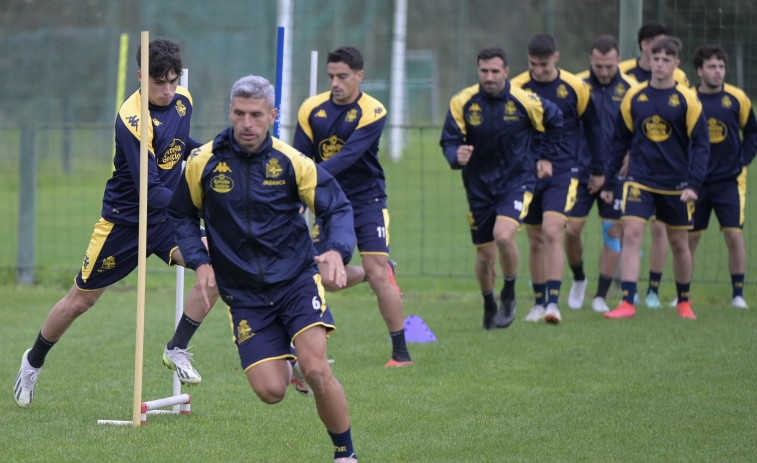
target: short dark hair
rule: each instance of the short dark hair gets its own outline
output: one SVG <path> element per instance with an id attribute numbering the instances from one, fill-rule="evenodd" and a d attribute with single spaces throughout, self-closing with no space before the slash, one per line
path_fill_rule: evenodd
<path id="1" fill-rule="evenodd" d="M 327 63 L 334 63 L 343 62 L 349 66 L 354 71 L 358 71 L 363 70 L 363 57 L 361 52 L 357 48 L 350 46 L 343 46 L 327 54 Z"/>
<path id="2" fill-rule="evenodd" d="M 679 56 L 682 46 L 682 42 L 677 37 L 667 36 L 656 39 L 651 45 L 650 50 L 653 53 L 663 52 L 668 55 L 671 55 L 677 57 Z"/>
<path id="3" fill-rule="evenodd" d="M 714 44 L 710 45 L 702 45 L 697 48 L 694 54 L 693 61 L 695 69 L 702 68 L 704 61 L 713 57 L 723 61 L 725 63 L 727 63 L 727 54 L 719 44 Z"/>
<path id="4" fill-rule="evenodd" d="M 149 76 L 156 80 L 165 77 L 170 71 L 174 71 L 180 77 L 183 72 L 183 65 L 180 46 L 176 42 L 166 39 L 155 39 L 149 43 Z M 141 70 L 141 43 L 137 50 L 136 55 L 138 66 Z"/>
<path id="5" fill-rule="evenodd" d="M 529 55 L 540 57 L 548 57 L 553 55 L 556 51 L 556 41 L 550 34 L 544 33 L 537 33 L 536 35 L 532 36 L 528 43 L 528 47 L 527 51 Z"/>
<path id="6" fill-rule="evenodd" d="M 641 50 L 641 42 L 646 40 L 652 39 L 661 35 L 668 35 L 667 27 L 663 24 L 659 23 L 647 23 L 642 25 L 638 31 L 637 37 L 639 49 Z"/>
<path id="7" fill-rule="evenodd" d="M 498 57 L 502 59 L 506 67 L 508 64 L 506 53 L 501 48 L 493 47 L 491 48 L 486 48 L 481 50 L 477 57 L 477 63 L 482 60 L 489 60 Z"/>
<path id="8" fill-rule="evenodd" d="M 619 51 L 618 43 L 614 36 L 607 34 L 609 35 L 602 35 L 596 38 L 592 44 L 590 51 L 595 50 L 603 54 L 606 54 L 612 50 Z"/>

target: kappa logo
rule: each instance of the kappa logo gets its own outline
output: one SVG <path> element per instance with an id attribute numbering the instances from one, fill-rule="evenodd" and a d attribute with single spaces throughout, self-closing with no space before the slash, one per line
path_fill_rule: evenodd
<path id="1" fill-rule="evenodd" d="M 163 124 L 158 120 L 154 118 L 151 118 L 151 120 L 153 124 L 155 127 L 158 127 Z"/>
<path id="2" fill-rule="evenodd" d="M 320 109 L 315 115 L 314 117 L 321 118 L 326 118 L 328 117 L 326 112 L 324 109 Z"/>
<path id="3" fill-rule="evenodd" d="M 102 272 L 104 271 L 111 270 L 116 267 L 116 262 L 114 257 L 112 256 L 111 256 L 104 259 L 103 260 L 100 269 L 98 269 L 98 272 Z"/>
<path id="4" fill-rule="evenodd" d="M 89 258 L 90 257 L 85 255 L 84 260 L 83 258 L 82 269 L 85 270 L 86 270 L 89 265 L 90 261 Z"/>
<path id="5" fill-rule="evenodd" d="M 647 102 L 649 101 L 647 95 L 643 93 L 642 93 L 637 97 L 637 101 L 640 102 Z"/>
<path id="6" fill-rule="evenodd" d="M 255 334 L 249 326 L 247 320 L 241 320 L 237 327 L 237 344 L 240 344 L 253 337 Z"/>
<path id="7" fill-rule="evenodd" d="M 227 163 L 222 161 L 222 162 L 217 163 L 219 164 L 214 168 L 213 172 L 226 173 L 230 173 L 233 171 L 228 167 Z"/>
<path id="8" fill-rule="evenodd" d="M 137 116 L 130 116 L 126 118 L 126 119 L 129 125 L 133 127 L 138 130 L 139 126 L 139 117 Z"/>
<path id="9" fill-rule="evenodd" d="M 376 116 L 380 116 L 384 111 L 384 109 L 379 107 L 380 108 L 375 108 L 374 113 Z"/>
<path id="10" fill-rule="evenodd" d="M 175 106 L 175 108 L 180 117 L 184 117 L 185 116 L 187 111 L 187 107 L 185 106 L 181 100 L 177 100 L 177 102 Z"/>

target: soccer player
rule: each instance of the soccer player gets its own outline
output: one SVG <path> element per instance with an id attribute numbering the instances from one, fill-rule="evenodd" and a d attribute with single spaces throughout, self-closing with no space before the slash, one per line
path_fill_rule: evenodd
<path id="1" fill-rule="evenodd" d="M 477 58 L 479 83 L 462 90 L 452 97 L 440 140 L 444 155 L 452 169 L 460 169 L 469 206 L 468 215 L 472 241 L 476 249 L 475 272 L 484 301 L 483 329 L 505 328 L 513 322 L 516 308 L 515 285 L 519 256 L 515 235 L 528 209 L 536 176 L 542 177 L 551 175 L 552 161 L 556 155 L 562 127 L 562 115 L 555 105 L 543 101 L 535 95 L 512 86 L 508 79 L 509 69 L 505 52 L 498 48 L 482 49 Z M 498 256 L 504 281 L 499 310 L 493 293 L 496 282 L 496 265 Z"/>
<path id="2" fill-rule="evenodd" d="M 602 221 L 603 246 L 600 253 L 597 291 L 592 300 L 592 309 L 597 312 L 608 312 L 609 308 L 606 302 L 606 297 L 620 259 L 621 209 L 622 177 L 618 176 L 614 178 L 606 178 L 608 188 L 612 188 L 615 198 L 610 205 L 599 198 L 599 191 L 593 194 L 589 193 L 588 188 L 579 188 L 576 201 L 571 213 L 565 235 L 579 234 L 573 243 L 580 243 L 580 233 L 593 203 L 596 201 L 599 215 Z M 620 108 L 620 103 L 627 90 L 636 83 L 633 79 L 620 72 L 618 67 L 619 59 L 618 43 L 612 35 L 603 35 L 596 38 L 591 47 L 589 70 L 579 74 L 590 90 L 592 99 L 595 105 L 605 140 L 611 140 Z M 574 280 L 569 297 L 569 307 L 576 309 L 581 308 L 587 283 L 586 279 Z M 566 239 L 566 253 L 569 257 L 569 263 L 580 261 L 580 253 L 572 261 L 569 256 L 582 248 L 568 247 Z"/>
<path id="3" fill-rule="evenodd" d="M 694 226 L 688 236 L 693 268 L 695 252 L 702 234 L 706 229 L 713 209 L 717 217 L 728 249 L 732 288 L 732 305 L 737 308 L 749 308 L 743 296 L 744 275 L 746 267 L 746 256 L 743 234 L 744 214 L 746 190 L 746 168 L 757 154 L 757 124 L 750 100 L 742 90 L 724 82 L 726 71 L 727 56 L 721 45 L 702 45 L 695 51 L 693 62 L 701 83 L 695 88 L 707 118 L 710 137 L 710 156 L 706 179 L 698 195 L 693 218 Z M 744 136 L 740 141 L 739 132 Z"/>
<path id="4" fill-rule="evenodd" d="M 639 252 L 647 221 L 655 212 L 659 221 L 667 226 L 667 233 L 673 256 L 673 268 L 678 296 L 677 311 L 681 318 L 695 319 L 689 300 L 691 273 L 691 257 L 688 245 L 687 230 L 691 229 L 694 204 L 705 177 L 709 155 L 709 134 L 701 104 L 693 91 L 673 79 L 674 71 L 679 64 L 680 40 L 670 37 L 664 37 L 654 41 L 650 48 L 652 55 L 652 78 L 648 81 L 630 88 L 622 101 L 610 153 L 607 176 L 617 175 L 624 156 L 629 152 L 628 176 L 623 188 L 623 243 L 621 253 L 621 285 L 623 300 L 616 309 L 603 315 L 607 318 L 626 318 L 635 316 L 634 302 L 640 263 Z M 606 188 L 601 195 L 607 201 L 614 199 L 613 192 Z"/>
<path id="5" fill-rule="evenodd" d="M 138 234 L 140 151 L 140 122 L 141 91 L 137 90 L 121 105 L 115 125 L 116 149 L 113 172 L 105 187 L 100 220 L 96 224 L 80 270 L 68 294 L 54 305 L 43 325 L 33 346 L 23 354 L 21 367 L 14 385 L 14 397 L 20 407 L 27 408 L 33 400 L 38 375 L 48 353 L 76 319 L 94 305 L 107 287 L 123 279 L 138 265 Z M 184 160 L 188 151 L 201 145 L 189 137 L 192 101 L 189 91 L 177 85 L 183 67 L 179 44 L 165 39 L 156 39 L 149 44 L 149 110 L 152 127 L 150 131 L 147 212 L 147 252 L 158 256 L 169 265 L 185 265 L 184 257 L 178 247 L 166 211 L 172 192 L 178 183 Z M 172 339 L 165 348 L 162 362 L 175 371 L 183 384 L 198 384 L 202 379 L 190 362 L 192 354 L 186 351 L 189 341 L 219 295 L 211 287 L 207 295 L 207 307 L 201 303 L 195 290 L 190 291 L 183 314 Z M 141 65 L 141 47 L 137 52 L 137 63 Z M 141 80 L 141 69 L 136 76 Z"/>
<path id="6" fill-rule="evenodd" d="M 343 388 L 330 371 L 326 350 L 327 334 L 334 329 L 333 318 L 325 300 L 317 263 L 323 266 L 327 278 L 343 287 L 347 278 L 342 262 L 350 259 L 355 243 L 351 206 L 334 178 L 290 146 L 270 136 L 268 132 L 276 117 L 273 86 L 261 76 L 246 76 L 232 86 L 229 118 L 232 125 L 217 135 L 213 141 L 192 152 L 169 206 L 169 214 L 188 265 L 197 272 L 195 290 L 205 301 L 217 282 L 222 299 L 229 307 L 234 339 L 242 365 L 252 389 L 263 402 L 274 405 L 284 399 L 292 375 L 290 343 L 294 345 L 303 375 L 313 391 L 319 415 L 333 441 L 335 461 L 357 461 L 352 446 L 347 400 Z M 319 216 L 330 231 L 328 250 L 316 256 L 305 219 L 300 213 L 301 204 L 305 204 Z M 199 230 L 200 217 L 204 218 L 207 231 L 209 253 L 205 250 Z"/>
<path id="7" fill-rule="evenodd" d="M 667 243 L 666 226 L 653 219 L 650 223 L 651 237 L 649 260 L 649 283 L 645 297 L 645 305 L 650 308 L 656 309 L 661 307 L 659 296 L 659 288 L 661 281 L 668 248 Z M 658 38 L 666 37 L 668 33 L 667 26 L 657 23 L 645 23 L 638 31 L 637 38 L 641 54 L 638 58 L 625 60 L 619 64 L 620 71 L 631 76 L 639 83 L 647 81 L 651 78 L 651 44 Z M 673 76 L 675 81 L 687 87 L 689 86 L 689 82 L 684 71 L 677 67 Z"/>
<path id="8" fill-rule="evenodd" d="M 557 157 L 553 163 L 553 176 L 537 180 L 531 205 L 523 221 L 526 226 L 530 246 L 529 263 L 535 299 L 535 305 L 526 317 L 526 321 L 537 322 L 543 319 L 548 323 L 559 324 L 562 319 L 558 304 L 564 266 L 563 245 L 563 233 L 571 210 L 576 200 L 580 171 L 583 167 L 587 172 L 584 187 L 592 194 L 600 190 L 604 182 L 604 153 L 606 146 L 600 122 L 588 88 L 581 79 L 557 66 L 559 55 L 554 38 L 550 34 L 540 33 L 530 38 L 528 45 L 528 58 L 529 70 L 512 79 L 512 85 L 534 92 L 543 100 L 548 100 L 557 105 L 563 114 L 564 126 Z M 571 265 L 575 280 L 585 280 L 581 259 Z M 582 148 L 583 143 L 588 144 L 589 159 L 584 159 Z M 573 242 L 566 242 L 566 248 L 573 248 L 580 245 Z"/>
<path id="9" fill-rule="evenodd" d="M 376 295 L 380 312 L 388 328 L 392 344 L 392 356 L 384 367 L 401 367 L 413 364 L 405 341 L 403 306 L 401 293 L 395 282 L 393 265 L 389 258 L 389 213 L 386 205 L 385 176 L 378 158 L 379 140 L 386 121 L 386 110 L 378 100 L 362 92 L 359 87 L 364 76 L 363 57 L 360 50 L 346 45 L 330 52 L 327 57 L 327 70 L 331 90 L 305 100 L 299 110 L 293 145 L 296 149 L 315 160 L 324 169 L 336 178 L 352 205 L 356 233 L 363 266 L 347 266 L 347 287 L 366 281 Z M 312 234 L 317 252 L 322 253 L 330 241 L 329 230 L 323 227 L 321 219 L 316 216 Z M 325 276 L 323 283 L 326 290 L 335 291 L 341 289 Z"/>

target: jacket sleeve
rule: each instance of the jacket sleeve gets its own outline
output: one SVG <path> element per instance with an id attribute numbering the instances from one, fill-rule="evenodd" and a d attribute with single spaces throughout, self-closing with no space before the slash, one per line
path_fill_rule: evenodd
<path id="1" fill-rule="evenodd" d="M 537 154 L 537 159 L 543 159 L 552 161 L 558 156 L 559 145 L 562 138 L 564 120 L 562 112 L 557 105 L 546 99 L 540 98 L 543 110 L 542 123 L 544 130 L 540 148 Z"/>
<path id="2" fill-rule="evenodd" d="M 633 137 L 633 123 L 631 117 L 631 110 L 630 105 L 631 99 L 627 93 L 621 103 L 621 108 L 616 120 L 615 127 L 605 163 L 605 178 L 615 178 L 620 170 L 624 157 L 630 148 Z M 606 181 L 603 190 L 611 190 L 613 186 Z"/>
<path id="3" fill-rule="evenodd" d="M 187 268 L 194 270 L 198 267 L 211 261 L 202 239 L 199 214 L 202 208 L 202 199 L 198 193 L 202 191 L 200 162 L 195 162 L 194 157 L 190 157 L 177 187 L 173 193 L 168 208 L 168 214 L 175 231 L 177 242 Z M 190 190 L 195 192 L 194 199 Z M 196 171 L 200 168 L 200 172 Z"/>
<path id="4" fill-rule="evenodd" d="M 587 143 L 591 158 L 590 163 L 590 171 L 591 175 L 604 175 L 605 166 L 604 157 L 607 150 L 607 141 L 604 136 L 601 123 L 593 100 L 589 99 L 588 103 L 581 117 L 581 122 L 585 139 Z"/>
<path id="5" fill-rule="evenodd" d="M 313 142 L 308 136 L 300 123 L 298 123 L 295 132 L 292 146 L 298 151 L 302 153 L 311 159 L 315 159 L 315 154 L 313 150 Z"/>
<path id="6" fill-rule="evenodd" d="M 163 184 L 158 174 L 158 170 L 152 145 L 152 133 L 151 131 L 148 152 L 148 192 L 147 205 L 148 209 L 164 209 L 167 207 L 171 197 L 172 191 Z M 123 152 L 128 167 L 129 173 L 137 191 L 138 191 L 140 182 L 140 142 L 139 137 L 135 136 L 121 123 L 121 127 L 117 128 L 117 141 Z"/>
<path id="7" fill-rule="evenodd" d="M 707 173 L 710 151 L 709 129 L 699 100 L 695 101 L 699 104 L 689 110 L 699 114 L 694 120 L 693 126 L 689 128 L 690 134 L 690 142 L 689 171 L 687 181 L 688 187 L 696 191 L 700 190 Z"/>
<path id="8" fill-rule="evenodd" d="M 746 120 L 742 127 L 742 131 L 743 137 L 740 149 L 744 166 L 748 166 L 752 161 L 757 153 L 757 121 L 754 112 L 750 105 Z"/>
<path id="9" fill-rule="evenodd" d="M 342 257 L 343 262 L 350 262 L 357 241 L 354 230 L 353 215 L 351 204 L 343 192 L 336 179 L 318 164 L 302 155 L 294 160 L 298 193 L 303 203 L 323 220 L 323 226 L 329 239 L 327 247 L 338 252 Z"/>

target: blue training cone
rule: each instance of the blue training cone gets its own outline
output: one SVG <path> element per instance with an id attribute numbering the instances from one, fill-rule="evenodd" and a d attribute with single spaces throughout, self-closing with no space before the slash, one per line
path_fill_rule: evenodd
<path id="1" fill-rule="evenodd" d="M 411 315 L 407 317 L 404 322 L 405 336 L 406 342 L 415 342 L 419 343 L 434 342 L 438 339 L 425 323 L 420 316 Z"/>

